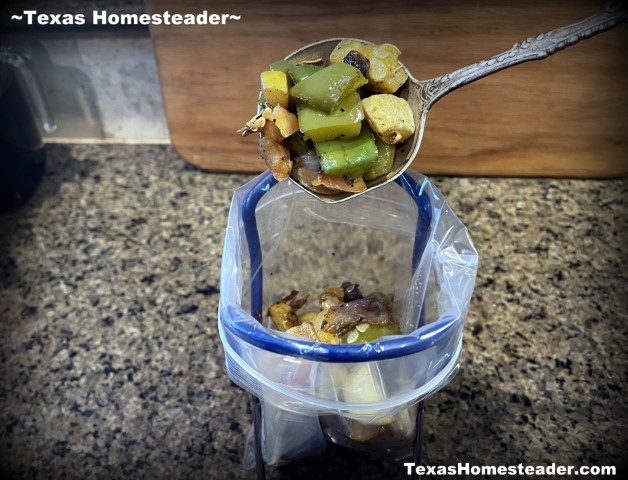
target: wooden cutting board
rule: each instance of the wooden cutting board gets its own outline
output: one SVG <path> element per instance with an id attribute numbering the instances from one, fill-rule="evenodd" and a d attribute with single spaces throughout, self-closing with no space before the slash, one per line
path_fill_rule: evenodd
<path id="1" fill-rule="evenodd" d="M 602 1 L 477 1 L 451 0 L 435 2 L 322 0 L 317 2 L 257 1 L 148 0 L 149 13 L 229 13 L 242 17 L 225 25 L 164 25 L 151 27 L 172 142 L 184 159 L 200 168 L 213 171 L 256 172 L 266 168 L 259 156 L 256 135 L 243 138 L 235 132 L 255 113 L 260 73 L 274 61 L 311 42 L 334 37 L 358 37 L 377 43 L 395 43 L 402 51 L 401 59 L 418 79 L 433 78 L 501 52 L 529 36 L 582 20 L 601 8 Z M 605 178 L 628 174 L 628 90 L 626 86 L 628 25 L 623 25 L 573 46 L 543 60 L 525 63 L 475 82 L 446 96 L 433 107 L 428 116 L 423 145 L 412 167 L 426 174 Z"/>

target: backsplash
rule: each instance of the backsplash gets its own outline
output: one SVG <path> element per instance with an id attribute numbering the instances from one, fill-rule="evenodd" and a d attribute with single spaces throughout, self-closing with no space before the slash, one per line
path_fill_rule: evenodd
<path id="1" fill-rule="evenodd" d="M 90 20 L 93 10 L 105 10 L 109 13 L 145 13 L 145 7 L 142 1 L 109 2 L 97 5 L 93 2 L 76 1 L 72 2 L 34 2 L 25 7 L 12 1 L 2 7 L 0 44 L 22 47 L 31 57 L 31 67 L 37 72 L 58 128 L 51 134 L 43 133 L 46 143 L 169 143 L 169 134 L 162 99 L 152 41 L 147 27 L 139 26 L 127 26 L 123 28 L 95 27 Z M 9 20 L 11 16 L 24 10 L 35 10 L 39 14 L 60 14 L 83 15 L 87 20 L 83 26 L 27 25 L 25 20 L 19 23 Z"/>

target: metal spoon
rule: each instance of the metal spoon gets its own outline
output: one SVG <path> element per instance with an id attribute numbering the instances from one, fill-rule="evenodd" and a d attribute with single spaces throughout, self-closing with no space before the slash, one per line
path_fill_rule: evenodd
<path id="1" fill-rule="evenodd" d="M 366 191 L 357 193 L 346 193 L 324 194 L 313 192 L 304 186 L 293 176 L 291 180 L 308 193 L 327 203 L 335 203 L 343 201 L 389 183 L 402 174 L 411 164 L 419 151 L 428 111 L 439 99 L 456 89 L 486 76 L 521 63 L 533 60 L 540 60 L 580 41 L 610 29 L 628 19 L 628 14 L 624 6 L 618 1 L 607 3 L 604 8 L 594 15 L 580 22 L 537 35 L 515 44 L 511 49 L 490 58 L 430 80 L 416 80 L 403 64 L 408 76 L 408 81 L 397 93 L 407 100 L 414 113 L 415 133 L 397 150 L 392 171 L 387 175 L 368 181 Z M 286 60 L 301 62 L 317 58 L 328 58 L 335 47 L 342 38 L 335 38 L 316 42 L 299 49 L 286 57 Z"/>

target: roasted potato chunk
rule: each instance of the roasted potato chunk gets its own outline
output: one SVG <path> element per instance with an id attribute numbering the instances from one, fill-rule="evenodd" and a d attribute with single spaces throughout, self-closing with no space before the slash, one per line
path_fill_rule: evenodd
<path id="1" fill-rule="evenodd" d="M 410 137 L 414 132 L 415 126 L 412 110 L 406 100 L 391 94 L 377 94 L 363 99 L 362 104 L 367 121 L 372 130 L 385 142 L 389 144 L 396 144 L 404 141 Z"/>
<path id="2" fill-rule="evenodd" d="M 336 63 L 343 62 L 352 51 L 357 52 L 368 60 L 368 69 L 366 73 L 369 88 L 378 92 L 385 93 L 394 93 L 407 81 L 408 75 L 398 59 L 401 52 L 395 45 L 389 44 L 384 44 L 378 45 L 352 40 L 346 39 L 339 42 L 330 55 L 330 63 Z"/>
<path id="3" fill-rule="evenodd" d="M 337 63 L 342 62 L 349 52 L 356 51 L 368 59 L 372 50 L 373 44 L 366 42 L 358 41 L 350 39 L 344 39 L 339 42 L 330 55 L 330 63 Z"/>
<path id="4" fill-rule="evenodd" d="M 376 91 L 384 93 L 394 93 L 407 81 L 408 77 L 407 73 L 398 60 L 398 58 L 401 52 L 397 47 L 391 44 L 382 44 L 373 48 L 369 59 L 370 63 L 367 75 L 369 82 L 369 86 Z"/>
<path id="5" fill-rule="evenodd" d="M 285 108 L 288 108 L 289 102 L 289 93 L 288 80 L 286 74 L 280 71 L 265 71 L 261 73 L 262 94 L 270 106 L 274 106 L 279 105 Z"/>

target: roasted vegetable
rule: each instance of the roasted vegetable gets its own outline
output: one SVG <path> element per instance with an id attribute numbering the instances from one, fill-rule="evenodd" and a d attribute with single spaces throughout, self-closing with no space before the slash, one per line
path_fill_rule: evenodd
<path id="1" fill-rule="evenodd" d="M 378 153 L 373 134 L 370 129 L 363 127 L 359 136 L 355 138 L 346 140 L 342 139 L 338 139 L 315 143 L 316 151 L 320 158 L 320 167 L 322 172 L 328 175 L 356 178 L 360 177 L 371 168 L 377 159 Z"/>
<path id="2" fill-rule="evenodd" d="M 408 76 L 398 59 L 400 52 L 398 48 L 391 44 L 376 45 L 354 40 L 346 39 L 339 42 L 330 56 L 330 60 L 332 64 L 342 62 L 351 51 L 355 51 L 365 57 L 369 62 L 368 70 L 366 75 L 369 87 L 376 91 L 384 93 L 394 93 L 407 81 Z"/>
<path id="3" fill-rule="evenodd" d="M 331 287 L 333 288 L 328 288 L 319 294 L 319 304 L 321 309 L 323 310 L 338 306 L 345 301 L 345 293 L 343 287 L 337 288 Z"/>
<path id="4" fill-rule="evenodd" d="M 373 341 L 382 336 L 400 333 L 398 323 L 392 319 L 392 297 L 376 293 L 364 298 L 356 283 L 344 282 L 341 287 L 327 288 L 318 295 L 318 311 L 309 310 L 297 315 L 298 310 L 306 304 L 309 294 L 294 291 L 269 307 L 268 313 L 277 329 L 313 340 L 328 343 L 357 343 Z"/>
<path id="5" fill-rule="evenodd" d="M 342 62 L 351 51 L 356 51 L 368 59 L 374 44 L 351 39 L 344 39 L 339 42 L 330 55 L 330 63 L 334 64 Z"/>
<path id="6" fill-rule="evenodd" d="M 366 184 L 361 177 L 356 178 L 352 178 L 340 176 L 327 175 L 305 168 L 297 167 L 296 172 L 297 181 L 310 190 L 322 194 L 333 194 L 339 192 L 359 193 L 366 190 Z"/>
<path id="7" fill-rule="evenodd" d="M 362 177 L 355 178 L 333 175 L 319 174 L 316 179 L 312 181 L 312 187 L 322 187 L 326 188 L 332 192 L 344 192 L 357 193 L 365 191 L 367 187 Z"/>
<path id="8" fill-rule="evenodd" d="M 297 115 L 278 105 L 271 110 L 268 106 L 260 113 L 256 115 L 250 120 L 237 132 L 241 132 L 243 136 L 253 133 L 263 131 L 266 125 L 267 121 L 272 121 L 278 127 L 278 131 L 274 130 L 265 133 L 272 136 L 275 141 L 280 142 L 298 132 L 299 126 Z"/>
<path id="9" fill-rule="evenodd" d="M 302 336 L 307 338 L 314 342 L 319 341 L 316 331 L 313 326 L 310 322 L 305 321 L 299 324 L 288 329 L 287 332 L 296 335 Z"/>
<path id="10" fill-rule="evenodd" d="M 305 312 L 297 317 L 297 324 L 290 327 L 285 332 L 305 337 L 315 342 L 319 342 L 337 344 L 341 342 L 340 337 L 325 331 L 321 328 L 328 322 L 327 317 L 333 317 L 333 311 L 328 307 L 318 312 L 311 311 Z M 285 307 L 281 301 L 273 305 L 280 310 L 280 319 Z M 291 309 L 293 314 L 295 309 Z M 293 291 L 291 295 L 295 293 Z"/>
<path id="11" fill-rule="evenodd" d="M 263 111 L 257 114 L 253 117 L 246 123 L 244 127 L 240 128 L 237 132 L 242 134 L 242 136 L 246 136 L 252 133 L 256 133 L 260 131 L 265 125 L 268 117 L 272 115 L 272 109 L 266 107 Z"/>
<path id="12" fill-rule="evenodd" d="M 314 73 L 315 73 L 324 67 L 318 65 L 310 64 L 299 64 L 289 67 L 288 73 L 295 84 L 300 82 Z"/>
<path id="13" fill-rule="evenodd" d="M 385 142 L 380 138 L 376 136 L 376 144 L 378 151 L 378 158 L 371 169 L 369 169 L 363 176 L 364 180 L 371 180 L 386 175 L 392 171 L 396 150 L 396 145 L 392 145 Z"/>
<path id="14" fill-rule="evenodd" d="M 288 83 L 290 87 L 311 75 L 322 68 L 322 66 L 310 63 L 296 63 L 296 64 L 286 60 L 280 60 L 272 63 L 270 66 L 270 71 L 280 71 L 285 73 L 288 77 Z"/>
<path id="15" fill-rule="evenodd" d="M 279 71 L 265 71 L 261 73 L 262 95 L 266 100 L 270 106 L 274 106 L 279 105 L 287 109 L 289 105 L 289 90 L 287 77 L 286 73 Z"/>
<path id="16" fill-rule="evenodd" d="M 269 65 L 269 69 L 272 71 L 279 71 L 283 72 L 287 75 L 289 73 L 289 69 L 294 65 L 293 63 L 286 60 L 278 60 Z"/>
<path id="17" fill-rule="evenodd" d="M 294 133 L 286 138 L 284 142 L 286 146 L 290 149 L 291 153 L 298 156 L 305 155 L 310 149 L 308 142 L 304 139 L 303 135 L 299 130 Z"/>
<path id="18" fill-rule="evenodd" d="M 260 147 L 261 155 L 277 180 L 284 180 L 291 176 L 307 189 L 320 195 L 332 195 L 339 192 L 360 193 L 367 189 L 366 182 L 385 177 L 392 171 L 397 145 L 409 138 L 415 130 L 413 114 L 408 104 L 396 91 L 407 81 L 407 74 L 398 60 L 399 49 L 391 44 L 377 45 L 354 40 L 341 40 L 328 59 L 316 58 L 305 60 L 279 60 L 270 65 L 270 70 L 261 74 L 262 89 L 260 99 L 260 113 L 254 117 L 239 131 L 243 136 L 257 132 L 261 133 Z"/>
<path id="19" fill-rule="evenodd" d="M 272 114 L 268 116 L 268 120 L 274 122 L 280 132 L 282 140 L 292 135 L 299 130 L 299 123 L 296 115 L 279 105 L 278 105 L 273 108 Z"/>
<path id="20" fill-rule="evenodd" d="M 290 95 L 296 102 L 300 101 L 305 102 L 311 106 L 328 114 L 335 110 L 341 100 L 346 96 L 354 92 L 359 88 L 367 83 L 367 81 L 357 68 L 344 63 L 340 63 L 320 69 L 295 85 L 290 90 Z"/>
<path id="21" fill-rule="evenodd" d="M 382 303 L 388 311 L 392 311 L 394 302 L 394 294 L 388 294 L 376 291 L 369 294 L 368 297 L 375 299 Z"/>
<path id="22" fill-rule="evenodd" d="M 300 322 L 296 313 L 306 302 L 309 296 L 307 293 L 302 293 L 293 290 L 290 294 L 271 305 L 268 309 L 268 314 L 277 328 L 282 331 L 286 331 L 293 327 L 297 326 Z"/>
<path id="23" fill-rule="evenodd" d="M 271 121 L 266 121 L 264 126 L 260 130 L 262 134 L 260 142 L 260 153 L 275 178 L 279 181 L 289 178 L 293 165 L 289 149 L 281 143 L 283 138 L 279 129 L 275 123 Z"/>
<path id="24" fill-rule="evenodd" d="M 369 298 L 362 298 L 343 303 L 339 307 L 335 308 L 333 320 L 328 323 L 322 330 L 337 334 L 342 334 L 349 331 L 363 322 L 372 325 L 384 325 L 390 322 L 390 314 L 381 302 L 375 299 Z"/>
<path id="25" fill-rule="evenodd" d="M 359 52 L 355 50 L 350 50 L 347 54 L 342 61 L 357 68 L 367 78 L 370 61 L 366 57 Z"/>
<path id="26" fill-rule="evenodd" d="M 363 297 L 362 293 L 359 288 L 360 285 L 346 281 L 341 284 L 342 292 L 342 299 L 347 302 L 355 300 L 362 299 Z"/>
<path id="27" fill-rule="evenodd" d="M 340 101 L 336 110 L 329 114 L 327 114 L 303 102 L 297 105 L 298 123 L 300 130 L 303 134 L 305 139 L 310 139 L 316 142 L 320 142 L 330 140 L 336 138 L 353 138 L 359 135 L 364 115 L 359 94 L 356 92 L 348 95 Z"/>
<path id="28" fill-rule="evenodd" d="M 286 60 L 280 60 L 272 63 L 269 67 L 270 71 L 278 71 L 283 72 L 286 76 L 288 91 L 294 84 L 294 83 L 289 73 L 289 69 L 294 65 L 292 63 Z"/>
<path id="29" fill-rule="evenodd" d="M 368 73 L 369 86 L 376 91 L 384 93 L 394 93 L 407 81 L 408 77 L 407 73 L 398 60 L 400 53 L 399 49 L 395 46 L 390 44 L 383 44 L 378 46 L 374 46 L 369 57 L 370 63 Z"/>
<path id="30" fill-rule="evenodd" d="M 371 325 L 367 323 L 361 323 L 355 327 L 352 331 L 350 331 L 346 338 L 346 343 L 359 343 L 370 342 L 387 335 L 397 335 L 401 333 L 398 325 L 392 324 L 390 323 L 382 325 Z"/>
<path id="31" fill-rule="evenodd" d="M 409 138 L 414 132 L 415 127 L 413 113 L 406 100 L 402 98 L 389 94 L 373 95 L 362 100 L 362 104 L 366 119 L 372 130 L 385 142 L 391 144 L 397 144 Z"/>

